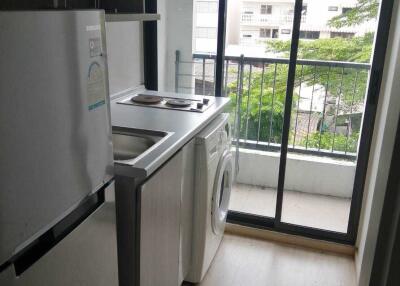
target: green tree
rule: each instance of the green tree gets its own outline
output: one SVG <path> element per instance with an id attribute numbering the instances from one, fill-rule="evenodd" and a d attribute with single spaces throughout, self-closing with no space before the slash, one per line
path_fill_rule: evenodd
<path id="1" fill-rule="evenodd" d="M 378 11 L 379 5 L 379 1 L 375 0 L 358 0 L 357 5 L 353 8 L 342 14 L 332 18 L 328 23 L 332 27 L 338 28 L 357 25 L 370 20 L 376 19 Z"/>
<path id="2" fill-rule="evenodd" d="M 263 86 L 261 90 L 262 72 L 261 64 L 253 66 L 251 74 L 247 65 L 244 74 L 241 107 L 241 115 L 240 138 L 245 139 L 273 143 L 280 143 L 283 125 L 283 118 L 286 89 L 287 74 L 288 68 L 287 64 L 277 64 L 275 69 L 275 64 L 265 64 Z M 321 67 L 306 65 L 298 65 L 296 70 L 295 89 L 292 111 L 295 114 L 299 97 L 296 92 L 300 84 L 323 86 L 330 96 L 335 99 L 340 96 L 342 104 L 339 108 L 349 114 L 355 103 L 359 103 L 364 101 L 368 70 L 360 70 L 352 68 Z M 299 41 L 299 58 L 339 61 L 348 61 L 365 63 L 369 61 L 372 49 L 373 35 L 367 34 L 361 37 L 354 37 L 350 39 L 337 38 L 331 39 L 319 39 L 311 41 Z M 322 130 L 310 135 L 307 140 L 296 141 L 297 145 L 307 146 L 312 148 L 329 149 L 333 146 L 335 151 L 343 151 L 354 152 L 357 145 L 358 135 L 358 129 L 348 138 L 344 135 L 334 135 L 327 130 Z M 290 41 L 274 41 L 267 43 L 267 50 L 276 52 L 282 57 L 289 57 Z M 230 94 L 233 104 L 236 105 L 237 91 L 237 81 L 229 85 Z M 294 134 L 292 125 L 290 142 L 292 142 Z M 348 143 L 347 148 L 342 144 Z M 230 70 L 232 74 L 238 72 Z M 322 121 L 321 128 L 325 125 Z M 274 83 L 275 74 L 276 78 Z"/>
<path id="3" fill-rule="evenodd" d="M 304 40 L 299 40 L 298 55 L 299 59 L 330 60 L 335 61 L 344 61 L 365 63 L 369 63 L 372 50 L 373 38 L 374 38 L 373 33 L 367 33 L 363 36 L 346 39 L 338 37 L 339 38 L 318 39 L 310 41 Z M 291 41 L 268 41 L 266 44 L 266 51 L 269 52 L 279 53 L 285 57 L 289 56 Z"/>
<path id="4" fill-rule="evenodd" d="M 275 143 L 280 143 L 282 133 L 284 105 L 286 95 L 287 65 L 276 65 L 265 65 L 263 74 L 260 67 L 252 67 L 252 73 L 248 70 L 244 72 L 243 79 L 243 87 L 241 95 L 240 110 L 241 108 L 240 117 L 240 138 L 244 139 Z M 236 110 L 237 94 L 237 82 L 233 82 L 228 86 L 234 109 Z M 237 73 L 237 69 L 229 71 L 234 74 Z"/>
<path id="5" fill-rule="evenodd" d="M 280 143 L 283 120 L 284 105 L 286 94 L 287 64 L 266 64 L 263 77 L 260 66 L 255 66 L 252 72 L 244 71 L 243 88 L 241 106 L 241 127 L 240 137 L 244 139 L 262 141 L 273 143 Z M 297 91 L 300 85 L 314 85 L 322 86 L 331 99 L 341 104 L 340 109 L 344 114 L 351 114 L 354 110 L 354 106 L 362 106 L 364 100 L 368 75 L 368 70 L 364 69 L 329 67 L 306 65 L 298 65 L 296 70 L 295 91 L 292 109 L 292 113 L 296 112 L 296 103 L 299 98 Z M 374 33 L 368 33 L 360 37 L 355 37 L 348 39 L 340 38 L 320 39 L 309 41 L 299 40 L 298 59 L 304 59 L 369 63 L 372 51 Z M 356 152 L 359 135 L 359 130 L 352 130 L 351 134 L 342 135 L 328 130 L 324 121 L 325 116 L 334 116 L 336 122 L 337 116 L 336 110 L 321 114 L 322 119 L 319 125 L 319 130 L 296 143 L 306 147 L 349 152 Z M 378 0 L 359 0 L 356 6 L 342 14 L 332 18 L 328 23 L 331 27 L 339 28 L 347 26 L 354 26 L 376 18 L 379 5 Z M 280 57 L 289 57 L 291 41 L 274 41 L 265 42 L 267 51 L 275 53 Z M 231 96 L 235 106 L 237 97 L 237 81 L 229 85 Z M 293 125 L 289 135 L 294 136 Z"/>

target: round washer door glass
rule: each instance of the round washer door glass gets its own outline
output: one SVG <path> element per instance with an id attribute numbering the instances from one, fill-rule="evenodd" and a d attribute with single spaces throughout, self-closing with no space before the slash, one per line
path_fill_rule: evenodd
<path id="1" fill-rule="evenodd" d="M 212 229 L 215 234 L 222 234 L 224 230 L 228 210 L 232 184 L 233 174 L 233 164 L 232 155 L 230 151 L 226 150 L 223 154 L 218 165 L 214 185 L 212 203 Z"/>

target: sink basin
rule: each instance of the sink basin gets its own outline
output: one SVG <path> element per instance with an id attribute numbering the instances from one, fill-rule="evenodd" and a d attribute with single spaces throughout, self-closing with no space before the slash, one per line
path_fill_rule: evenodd
<path id="1" fill-rule="evenodd" d="M 114 161 L 130 161 L 140 156 L 153 147 L 169 134 L 166 132 L 155 131 L 145 130 L 139 130 L 128 128 L 113 128 L 112 135 L 113 144 L 114 152 Z"/>

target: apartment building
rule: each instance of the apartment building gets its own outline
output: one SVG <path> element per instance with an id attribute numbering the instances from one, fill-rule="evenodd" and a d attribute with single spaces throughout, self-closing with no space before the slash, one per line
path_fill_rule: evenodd
<path id="1" fill-rule="evenodd" d="M 201 0 L 195 0 L 193 7 L 194 11 L 193 16 L 193 24 L 194 28 L 193 35 L 193 45 L 194 51 L 199 52 L 216 52 L 217 44 L 217 38 L 218 16 L 218 0 L 209 0 L 205 1 Z"/>
<path id="2" fill-rule="evenodd" d="M 230 1 L 228 5 L 227 34 L 227 47 L 238 46 L 262 46 L 267 40 L 276 39 L 281 39 L 286 40 L 291 38 L 293 20 L 294 0 L 239 0 L 237 1 Z M 315 0 L 304 0 L 303 7 L 301 25 L 300 38 L 308 40 L 324 38 L 342 37 L 346 38 L 364 34 L 374 30 L 374 23 L 366 23 L 358 26 L 344 27 L 339 29 L 328 26 L 328 21 L 332 18 L 346 12 L 357 4 L 357 0 L 329 0 L 325 1 Z M 216 50 L 218 7 L 218 0 L 195 0 L 194 7 L 194 51 L 199 52 L 215 52 Z"/>
<path id="3" fill-rule="evenodd" d="M 273 0 L 269 1 L 255 0 L 248 1 L 244 0 L 241 4 L 240 33 L 240 43 L 244 45 L 255 45 L 264 43 L 267 39 L 291 39 L 294 5 L 294 1 L 290 0 Z M 301 24 L 300 39 L 311 39 L 342 37 L 347 38 L 357 35 L 361 35 L 369 31 L 373 31 L 373 24 L 369 23 L 358 26 L 345 27 L 338 29 L 329 26 L 328 21 L 332 18 L 346 12 L 357 4 L 357 0 L 331 0 L 327 1 L 311 0 L 306 0 L 303 5 Z"/>

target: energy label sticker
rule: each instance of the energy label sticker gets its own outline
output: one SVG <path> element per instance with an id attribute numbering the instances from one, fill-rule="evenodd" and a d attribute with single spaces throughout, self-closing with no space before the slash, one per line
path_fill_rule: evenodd
<path id="1" fill-rule="evenodd" d="M 106 88 L 104 72 L 102 68 L 99 63 L 93 62 L 90 66 L 88 72 L 87 90 L 88 100 L 88 109 L 91 110 L 95 109 L 105 104 L 106 94 Z"/>

